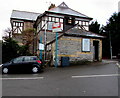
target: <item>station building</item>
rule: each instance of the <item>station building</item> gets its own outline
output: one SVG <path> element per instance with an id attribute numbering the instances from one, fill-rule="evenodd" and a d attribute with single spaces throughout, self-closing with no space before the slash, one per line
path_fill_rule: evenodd
<path id="1" fill-rule="evenodd" d="M 19 42 L 20 45 L 25 45 L 28 39 L 26 38 L 29 36 L 31 37 L 30 44 L 29 42 L 30 47 L 30 51 L 33 55 L 37 55 L 41 54 L 42 55 L 41 59 L 42 59 L 49 62 L 51 66 L 52 65 L 55 65 L 55 61 L 57 56 L 57 60 L 58 66 L 63 65 L 67 62 L 88 61 L 101 61 L 102 59 L 102 40 L 104 37 L 98 34 L 89 31 L 89 23 L 92 19 L 92 18 L 79 12 L 74 10 L 69 7 L 63 2 L 58 6 L 56 7 L 44 12 L 45 13 L 38 13 L 22 11 L 13 10 L 12 14 L 10 19 L 12 28 L 12 37 Z M 60 24 L 59 31 L 55 32 L 53 32 L 53 24 L 56 24 L 54 23 L 58 23 Z M 31 32 L 27 34 L 23 34 L 24 31 L 29 29 L 33 29 L 33 32 Z M 40 44 L 40 43 L 44 45 L 44 50 L 39 50 Z M 56 32 L 57 34 L 57 38 L 56 37 Z M 57 42 L 56 43 L 56 38 L 57 40 Z"/>

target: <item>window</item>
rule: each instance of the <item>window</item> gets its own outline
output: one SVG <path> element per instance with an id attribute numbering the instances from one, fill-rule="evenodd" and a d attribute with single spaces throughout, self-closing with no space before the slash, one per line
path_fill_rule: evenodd
<path id="1" fill-rule="evenodd" d="M 31 60 L 40 60 L 36 57 L 31 57 Z"/>
<path id="2" fill-rule="evenodd" d="M 24 26 L 24 22 L 20 21 L 13 21 L 13 29 L 14 33 L 22 33 Z"/>
<path id="3" fill-rule="evenodd" d="M 52 17 L 52 21 L 55 21 L 55 19 L 56 18 Z"/>
<path id="4" fill-rule="evenodd" d="M 59 18 L 55 18 L 55 22 L 59 22 Z"/>
<path id="5" fill-rule="evenodd" d="M 68 25 L 74 25 L 75 21 L 75 19 L 71 17 L 65 17 L 66 23 Z"/>
<path id="6" fill-rule="evenodd" d="M 49 17 L 49 21 L 52 21 L 52 19 L 53 18 Z"/>
<path id="7" fill-rule="evenodd" d="M 15 58 L 13 61 L 13 63 L 19 63 L 23 61 L 23 57 L 18 57 L 20 58 Z"/>
<path id="8" fill-rule="evenodd" d="M 31 58 L 30 57 L 26 57 L 25 56 L 24 61 L 30 61 Z"/>
<path id="9" fill-rule="evenodd" d="M 82 40 L 82 51 L 85 52 L 90 52 L 90 39 L 84 38 Z"/>
<path id="10" fill-rule="evenodd" d="M 70 18 L 68 21 L 69 24 L 72 24 L 72 20 Z"/>
<path id="11" fill-rule="evenodd" d="M 76 21 L 75 20 L 75 24 L 78 24 L 80 22 Z"/>
<path id="12" fill-rule="evenodd" d="M 52 30 L 52 26 L 54 22 L 48 22 L 48 30 Z"/>
<path id="13" fill-rule="evenodd" d="M 49 30 L 50 30 L 51 32 L 53 23 L 58 22 L 62 23 L 61 24 L 61 30 L 63 30 L 63 18 L 51 16 L 46 16 L 48 17 L 43 17 L 39 24 L 37 26 L 37 32 L 39 32 L 41 30 L 46 30 L 44 29 Z"/>
<path id="14" fill-rule="evenodd" d="M 26 57 L 25 56 L 24 61 L 29 61 L 38 60 L 38 58 L 36 57 Z"/>

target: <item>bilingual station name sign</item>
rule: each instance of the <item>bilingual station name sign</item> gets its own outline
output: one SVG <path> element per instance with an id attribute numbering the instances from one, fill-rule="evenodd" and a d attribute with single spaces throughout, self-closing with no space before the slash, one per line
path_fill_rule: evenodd
<path id="1" fill-rule="evenodd" d="M 55 23 L 53 23 L 52 30 L 54 32 L 60 32 L 61 30 L 61 23 L 59 22 Z"/>

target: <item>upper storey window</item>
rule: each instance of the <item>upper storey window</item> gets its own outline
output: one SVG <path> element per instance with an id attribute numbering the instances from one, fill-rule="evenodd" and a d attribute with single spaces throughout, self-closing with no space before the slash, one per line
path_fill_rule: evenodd
<path id="1" fill-rule="evenodd" d="M 13 33 L 16 33 L 21 34 L 23 31 L 24 26 L 24 22 L 20 21 L 13 21 L 13 25 L 12 23 L 13 29 Z"/>
<path id="2" fill-rule="evenodd" d="M 68 25 L 74 25 L 75 23 L 75 18 L 69 17 L 65 17 L 66 23 Z"/>
<path id="3" fill-rule="evenodd" d="M 52 27 L 54 23 L 59 22 L 61 25 L 61 32 L 63 29 L 63 18 L 55 17 L 44 17 L 38 25 L 37 30 L 38 33 L 40 30 L 46 30 L 44 29 L 48 30 L 52 30 Z"/>

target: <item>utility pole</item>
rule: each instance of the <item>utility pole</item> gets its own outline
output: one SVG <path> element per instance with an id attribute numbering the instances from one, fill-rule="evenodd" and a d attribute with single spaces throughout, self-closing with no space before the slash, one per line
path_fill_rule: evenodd
<path id="1" fill-rule="evenodd" d="M 112 46 L 111 39 L 111 35 L 109 31 L 109 35 L 110 45 L 110 50 L 111 60 L 112 58 Z"/>

